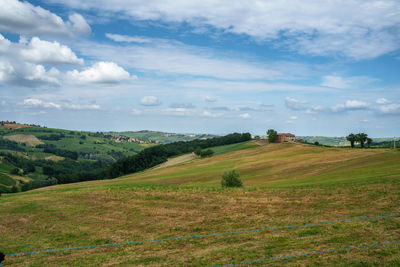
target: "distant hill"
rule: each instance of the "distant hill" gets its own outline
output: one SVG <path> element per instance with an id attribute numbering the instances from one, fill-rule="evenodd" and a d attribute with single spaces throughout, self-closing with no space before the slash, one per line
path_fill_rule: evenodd
<path id="1" fill-rule="evenodd" d="M 124 157 L 134 155 L 144 149 L 146 145 L 128 141 L 115 142 L 110 134 L 75 131 L 42 127 L 35 125 L 27 125 L 14 122 L 2 121 L 0 124 L 0 192 L 8 192 L 20 190 L 25 182 L 33 181 L 38 186 L 54 184 L 56 180 L 52 179 L 55 175 L 60 176 L 60 173 L 71 174 L 76 174 L 77 178 L 85 172 L 98 169 L 108 165 Z"/>
<path id="2" fill-rule="evenodd" d="M 144 130 L 140 131 L 135 131 L 113 132 L 109 132 L 109 134 L 116 135 L 121 135 L 136 138 L 145 141 L 149 140 L 150 141 L 162 143 L 169 143 L 181 141 L 189 141 L 197 139 L 206 139 L 210 138 L 217 137 L 217 135 L 205 134 L 183 133 L 185 134 L 177 133 L 170 133 L 157 131 Z"/>
<path id="3" fill-rule="evenodd" d="M 323 145 L 336 146 L 350 146 L 350 142 L 346 140 L 346 137 L 336 137 L 316 136 L 296 136 L 296 138 L 300 138 L 309 143 L 319 142 L 319 143 Z M 378 138 L 370 137 L 374 140 L 372 146 L 381 146 L 381 143 L 388 143 L 393 142 L 393 138 L 388 137 L 384 138 Z M 398 140 L 399 142 L 400 138 L 396 138 L 397 142 Z M 382 145 L 382 147 L 387 147 L 386 145 Z"/>

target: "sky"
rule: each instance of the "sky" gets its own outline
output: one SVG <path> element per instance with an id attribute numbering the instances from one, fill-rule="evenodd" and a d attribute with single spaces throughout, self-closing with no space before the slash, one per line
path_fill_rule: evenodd
<path id="1" fill-rule="evenodd" d="M 249 0 L 145 0 L 52 0 L 34 1 L 0 0 L 0 119 L 66 129 L 98 131 L 157 130 L 169 132 L 225 134 L 233 132 L 249 132 L 255 135 L 263 135 L 269 129 L 301 135 L 345 136 L 351 133 L 365 132 L 372 137 L 385 137 L 400 136 L 400 2 L 396 0 L 302 0 L 269 1 Z"/>

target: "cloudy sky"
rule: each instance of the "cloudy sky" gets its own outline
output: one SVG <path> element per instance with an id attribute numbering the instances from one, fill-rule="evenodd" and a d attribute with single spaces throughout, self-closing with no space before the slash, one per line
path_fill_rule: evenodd
<path id="1" fill-rule="evenodd" d="M 52 0 L 34 1 L 0 0 L 0 120 L 12 120 L 61 128 L 98 131 L 151 129 L 172 132 L 186 132 L 224 134 L 237 131 L 263 135 L 270 128 L 299 135 L 343 136 L 351 132 L 365 132 L 374 137 L 400 136 L 400 2 L 396 0 L 334 0 L 318 1 L 198 0 L 154 0 L 150 1 L 122 0 Z"/>

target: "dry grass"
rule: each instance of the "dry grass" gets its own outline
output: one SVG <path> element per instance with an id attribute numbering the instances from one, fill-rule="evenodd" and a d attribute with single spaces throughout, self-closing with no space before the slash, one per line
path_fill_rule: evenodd
<path id="1" fill-rule="evenodd" d="M 20 143 L 24 143 L 28 146 L 34 146 L 42 144 L 44 144 L 43 142 L 39 140 L 36 136 L 33 135 L 17 134 L 15 135 L 4 136 L 4 139 Z"/>
<path id="2" fill-rule="evenodd" d="M 364 186 L 310 189 L 298 189 L 216 190 L 193 188 L 117 186 L 94 187 L 64 191 L 54 190 L 7 196 L 0 205 L 0 236 L 0 249 L 8 253 L 43 249 L 144 240 L 282 226 L 399 213 L 400 182 L 383 183 Z M 260 232 L 216 237 L 83 250 L 67 252 L 45 253 L 27 256 L 9 257 L 5 263 L 14 266 L 114 266 L 205 266 L 295 254 L 305 252 L 396 240 L 400 233 L 400 219 L 392 218 L 372 221 L 363 221 L 322 226 Z M 399 263 L 400 247 L 388 246 L 315 256 L 276 262 L 276 265 L 310 266 L 315 264 L 348 266 L 357 262 L 371 265 L 378 259 L 381 266 Z"/>

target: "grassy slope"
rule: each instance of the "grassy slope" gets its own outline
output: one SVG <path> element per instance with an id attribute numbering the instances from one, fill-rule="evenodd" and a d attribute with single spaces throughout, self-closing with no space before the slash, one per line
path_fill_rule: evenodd
<path id="1" fill-rule="evenodd" d="M 120 179 L 112 181 L 104 181 L 100 183 L 125 184 L 153 184 L 176 185 L 219 186 L 222 172 L 236 167 L 240 173 L 245 186 L 287 187 L 291 186 L 330 185 L 340 183 L 375 182 L 384 179 L 400 178 L 400 152 L 380 149 L 368 150 L 318 147 L 306 145 L 292 144 L 273 144 L 268 146 L 258 147 L 252 147 L 248 149 L 217 155 L 210 158 L 196 160 L 187 164 L 129 175 Z"/>
<path id="2" fill-rule="evenodd" d="M 9 253 L 34 250 L 153 239 L 289 225 L 399 213 L 400 196 L 399 161 L 400 153 L 382 150 L 349 150 L 285 144 L 256 147 L 215 156 L 211 158 L 195 160 L 186 164 L 168 167 L 110 181 L 97 181 L 51 187 L 24 193 L 5 195 L 0 198 L 0 250 Z M 351 222 L 332 225 L 261 232 L 196 239 L 61 252 L 46 253 L 8 258 L 4 264 L 27 266 L 66 266 L 131 265 L 174 266 L 191 265 L 206 266 L 296 254 L 306 252 L 397 240 L 400 235 L 400 220 L 396 218 L 379 220 Z M 313 265 L 332 266 L 398 266 L 400 262 L 400 246 L 381 246 L 271 262 L 272 266 L 292 265 L 301 266 Z M 247 187 L 243 189 L 222 190 L 218 186 L 220 174 L 224 168 L 238 168 Z M 159 183 L 174 184 L 210 185 L 212 187 L 156 185 L 136 185 L 145 182 L 156 183 L 156 175 Z M 335 181 L 348 182 L 335 185 Z M 248 185 L 263 186 L 255 188 Z"/>

